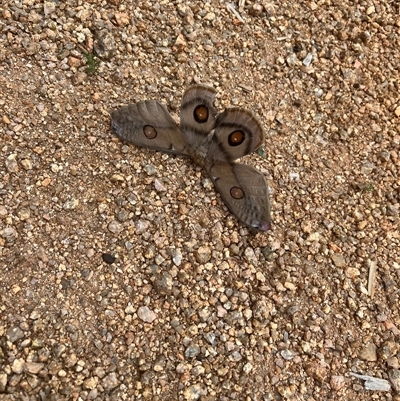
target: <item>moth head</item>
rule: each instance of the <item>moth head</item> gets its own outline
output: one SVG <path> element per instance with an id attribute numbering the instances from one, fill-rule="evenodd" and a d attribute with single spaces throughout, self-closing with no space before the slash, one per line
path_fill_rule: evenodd
<path id="1" fill-rule="evenodd" d="M 271 230 L 271 223 L 269 222 L 264 222 L 254 221 L 251 225 L 252 228 L 262 231 L 267 231 Z"/>

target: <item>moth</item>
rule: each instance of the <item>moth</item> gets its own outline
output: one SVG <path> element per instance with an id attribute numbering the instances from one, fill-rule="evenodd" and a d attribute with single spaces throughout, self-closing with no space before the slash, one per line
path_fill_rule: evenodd
<path id="1" fill-rule="evenodd" d="M 230 211 L 244 224 L 256 230 L 266 231 L 271 228 L 269 189 L 264 175 L 251 166 L 235 163 L 237 159 L 253 152 L 261 146 L 264 140 L 264 132 L 260 124 L 250 111 L 240 108 L 228 108 L 219 115 L 213 105 L 215 92 L 213 88 L 201 85 L 195 85 L 186 90 L 182 99 L 180 111 L 180 126 L 178 126 L 164 105 L 154 100 L 146 100 L 117 109 L 111 113 L 111 128 L 118 137 L 135 145 L 190 158 L 205 169 Z"/>

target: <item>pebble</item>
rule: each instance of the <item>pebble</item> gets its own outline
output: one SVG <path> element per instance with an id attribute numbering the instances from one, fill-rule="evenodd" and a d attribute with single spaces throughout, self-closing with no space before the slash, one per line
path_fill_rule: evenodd
<path id="1" fill-rule="evenodd" d="M 164 272 L 160 275 L 158 275 L 154 284 L 156 289 L 159 293 L 164 295 L 169 294 L 172 292 L 173 286 L 173 277 L 168 272 Z"/>
<path id="2" fill-rule="evenodd" d="M 110 32 L 104 29 L 99 31 L 93 43 L 94 49 L 97 55 L 102 59 L 108 60 L 112 58 L 116 52 L 116 44 L 113 36 Z"/>
<path id="3" fill-rule="evenodd" d="M 202 395 L 201 386 L 200 384 L 193 384 L 195 385 L 191 385 L 184 390 L 183 395 L 185 399 L 186 400 L 191 401 L 198 400 L 201 396 Z"/>
<path id="4" fill-rule="evenodd" d="M 177 249 L 173 249 L 172 254 L 172 259 L 174 263 L 176 266 L 180 266 L 182 262 L 182 253 L 180 249 L 178 247 Z"/>
<path id="5" fill-rule="evenodd" d="M 6 158 L 5 163 L 5 165 L 8 172 L 13 173 L 17 173 L 19 169 L 18 168 L 18 164 L 16 159 L 17 155 L 15 154 L 11 154 Z"/>
<path id="6" fill-rule="evenodd" d="M 31 160 L 27 159 L 22 159 L 21 162 L 21 164 L 24 170 L 29 171 L 27 170 L 32 170 L 33 166 Z"/>
<path id="7" fill-rule="evenodd" d="M 377 361 L 377 349 L 376 345 L 372 342 L 369 342 L 360 350 L 359 355 L 360 359 L 371 362 L 373 362 Z"/>
<path id="8" fill-rule="evenodd" d="M 8 240 L 12 240 L 13 239 L 17 236 L 17 232 L 14 228 L 10 227 L 5 227 L 1 232 L 1 236 L 6 239 Z"/>
<path id="9" fill-rule="evenodd" d="M 111 372 L 102 379 L 102 385 L 106 391 L 108 391 L 112 390 L 117 387 L 120 383 L 115 372 Z"/>
<path id="10" fill-rule="evenodd" d="M 108 228 L 109 231 L 115 234 L 119 234 L 123 229 L 123 228 L 122 224 L 115 220 L 114 220 L 109 223 L 107 228 Z"/>
<path id="11" fill-rule="evenodd" d="M 195 255 L 196 259 L 199 264 L 204 264 L 208 262 L 211 258 L 211 249 L 207 246 L 201 246 L 195 251 Z"/>
<path id="12" fill-rule="evenodd" d="M 0 393 L 4 393 L 6 389 L 7 383 L 7 374 L 5 373 L 0 373 Z"/>
<path id="13" fill-rule="evenodd" d="M 21 339 L 25 336 L 23 331 L 18 327 L 14 327 L 14 328 L 9 329 L 6 334 L 8 339 L 11 343 L 13 343 Z"/>
<path id="14" fill-rule="evenodd" d="M 388 373 L 389 379 L 393 387 L 394 391 L 398 394 L 400 394 L 400 370 L 396 369 L 390 369 Z"/>
<path id="15" fill-rule="evenodd" d="M 344 387 L 346 383 L 346 379 L 344 376 L 338 375 L 332 375 L 330 381 L 330 385 L 334 391 L 338 391 Z"/>
<path id="16" fill-rule="evenodd" d="M 346 262 L 344 256 L 341 254 L 333 254 L 332 253 L 331 258 L 333 262 L 336 267 L 342 268 L 346 266 Z"/>
<path id="17" fill-rule="evenodd" d="M 24 370 L 29 373 L 34 374 L 38 374 L 44 367 L 45 366 L 44 363 L 26 362 L 24 366 Z"/>
<path id="18" fill-rule="evenodd" d="M 155 313 L 146 306 L 141 306 L 143 307 L 139 307 L 137 313 L 139 318 L 143 321 L 148 323 L 152 323 L 157 317 L 156 313 Z"/>
<path id="19" fill-rule="evenodd" d="M 74 198 L 70 198 L 72 199 L 68 199 L 63 205 L 63 209 L 66 210 L 72 210 L 76 209 L 76 208 L 79 204 L 79 200 Z"/>
<path id="20" fill-rule="evenodd" d="M 200 347 L 196 344 L 192 344 L 188 346 L 185 351 L 185 356 L 187 359 L 191 359 L 195 357 L 200 354 Z"/>
<path id="21" fill-rule="evenodd" d="M 11 366 L 11 370 L 15 373 L 18 374 L 22 373 L 24 369 L 25 361 L 21 358 L 14 360 Z"/>
<path id="22" fill-rule="evenodd" d="M 312 377 L 313 378 L 322 383 L 326 381 L 328 373 L 326 367 L 317 362 L 311 362 L 305 366 L 305 370 L 308 376 Z"/>

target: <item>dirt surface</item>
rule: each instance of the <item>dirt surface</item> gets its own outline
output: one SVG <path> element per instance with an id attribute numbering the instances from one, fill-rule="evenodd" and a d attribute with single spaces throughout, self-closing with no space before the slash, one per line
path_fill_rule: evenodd
<path id="1" fill-rule="evenodd" d="M 0 400 L 143 400 L 400 400 L 400 315 L 399 308 L 400 262 L 399 206 L 400 198 L 400 96 L 400 13 L 398 1 L 335 0 L 254 2 L 176 1 L 14 1 L 2 0 L 0 12 Z M 164 102 L 177 119 L 182 92 L 193 82 L 217 87 L 216 107 L 243 106 L 258 115 L 266 131 L 265 154 L 254 154 L 244 159 L 265 174 L 270 185 L 273 231 L 253 234 L 230 214 L 204 173 L 187 160 L 121 143 L 110 131 L 110 112 L 122 105 L 149 98 Z M 351 372 L 384 379 L 379 390 L 366 390 L 363 381 Z"/>

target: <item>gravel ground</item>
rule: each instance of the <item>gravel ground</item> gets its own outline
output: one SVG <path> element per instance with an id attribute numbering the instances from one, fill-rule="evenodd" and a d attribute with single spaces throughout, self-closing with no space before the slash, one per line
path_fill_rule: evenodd
<path id="1" fill-rule="evenodd" d="M 0 5 L 0 266 L 0 400 L 334 400 L 400 400 L 400 246 L 399 213 L 400 191 L 400 95 L 400 8 L 398 1 L 324 0 L 305 1 L 237 2 L 163 0 L 159 2 L 3 0 Z M 204 173 L 187 160 L 121 143 L 110 131 L 110 111 L 128 103 L 150 98 L 162 101 L 178 117 L 182 92 L 192 83 L 210 84 L 217 88 L 216 107 L 243 106 L 258 115 L 267 132 L 264 151 L 244 159 L 265 174 L 271 188 L 273 231 L 253 234 L 230 214 Z M 367 390 L 363 379 L 353 373 L 384 379 L 379 390 Z"/>

